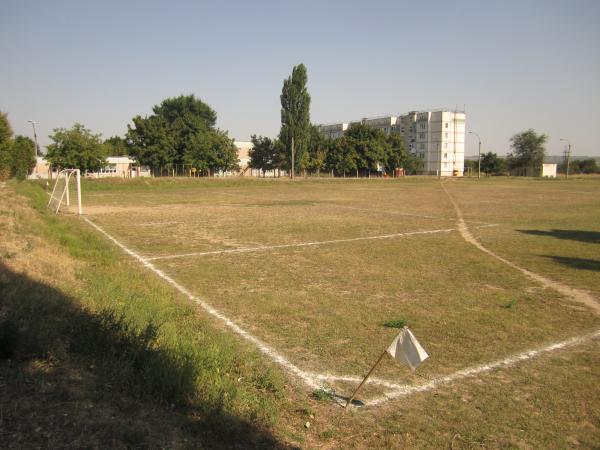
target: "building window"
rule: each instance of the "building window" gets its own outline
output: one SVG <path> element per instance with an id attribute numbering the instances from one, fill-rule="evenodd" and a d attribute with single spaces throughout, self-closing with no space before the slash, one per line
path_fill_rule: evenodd
<path id="1" fill-rule="evenodd" d="M 424 139 L 425 137 L 425 133 L 419 133 L 419 137 L 420 139 Z"/>
<path id="2" fill-rule="evenodd" d="M 445 128 L 448 128 L 449 126 L 449 124 L 447 123 L 445 123 Z"/>
<path id="3" fill-rule="evenodd" d="M 444 159 L 448 158 L 447 157 L 447 153 L 444 153 L 443 156 Z"/>
<path id="4" fill-rule="evenodd" d="M 444 149 L 447 149 L 448 147 L 448 143 L 444 143 Z"/>
<path id="5" fill-rule="evenodd" d="M 423 150 L 424 150 L 425 146 L 422 142 L 420 145 L 420 149 Z"/>
<path id="6" fill-rule="evenodd" d="M 448 138 L 448 134 L 446 131 L 445 136 L 445 138 Z"/>

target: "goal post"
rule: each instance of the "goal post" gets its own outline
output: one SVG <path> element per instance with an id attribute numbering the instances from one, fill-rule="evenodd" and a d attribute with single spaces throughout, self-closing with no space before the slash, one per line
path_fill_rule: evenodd
<path id="1" fill-rule="evenodd" d="M 80 169 L 63 169 L 58 172 L 49 200 L 48 207 L 57 214 L 63 207 L 71 210 L 72 193 L 76 197 L 72 200 L 76 200 L 77 214 L 82 215 L 81 190 L 81 184 Z"/>

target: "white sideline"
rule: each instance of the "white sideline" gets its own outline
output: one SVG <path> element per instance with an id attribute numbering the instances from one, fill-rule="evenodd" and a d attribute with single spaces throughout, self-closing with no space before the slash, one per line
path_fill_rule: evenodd
<path id="1" fill-rule="evenodd" d="M 125 252 L 168 283 L 189 299 L 200 306 L 208 313 L 221 321 L 240 336 L 256 345 L 261 352 L 299 378 L 309 387 L 313 389 L 323 388 L 322 381 L 335 381 L 358 382 L 363 379 L 356 376 L 340 376 L 307 372 L 301 369 L 275 350 L 236 324 L 226 316 L 193 294 L 162 271 L 114 238 L 98 225 L 84 217 L 85 221 Z M 393 399 L 414 393 L 428 391 L 445 384 L 464 378 L 487 372 L 499 367 L 513 365 L 519 362 L 531 359 L 543 353 L 548 352 L 583 343 L 594 338 L 600 337 L 600 330 L 590 334 L 570 339 L 543 347 L 518 354 L 502 360 L 462 370 L 444 377 L 434 379 L 424 384 L 418 385 L 403 385 L 376 378 L 368 380 L 367 384 L 379 385 L 392 390 L 380 397 L 365 402 L 365 406 L 376 406 Z"/>
<path id="2" fill-rule="evenodd" d="M 163 259 L 171 259 L 195 256 L 199 256 L 214 255 L 232 253 L 243 253 L 285 248 L 315 246 L 339 243 L 353 242 L 367 240 L 373 240 L 390 239 L 399 237 L 450 232 L 457 231 L 457 228 L 451 228 L 447 229 L 441 229 L 389 234 L 385 235 L 371 236 L 343 239 L 286 244 L 267 246 L 247 247 L 212 251 L 202 252 L 194 252 L 182 254 L 149 257 L 144 260 L 149 261 Z"/>

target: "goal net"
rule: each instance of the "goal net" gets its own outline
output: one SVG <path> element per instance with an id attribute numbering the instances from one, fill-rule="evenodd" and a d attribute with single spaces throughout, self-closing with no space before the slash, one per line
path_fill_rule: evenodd
<path id="1" fill-rule="evenodd" d="M 48 204 L 49 208 L 56 213 L 60 211 L 82 214 L 80 173 L 80 169 L 63 169 L 58 174 L 52 190 Z"/>

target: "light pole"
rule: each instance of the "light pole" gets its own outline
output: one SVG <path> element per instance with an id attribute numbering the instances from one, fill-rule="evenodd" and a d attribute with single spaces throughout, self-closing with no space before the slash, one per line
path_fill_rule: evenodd
<path id="1" fill-rule="evenodd" d="M 568 178 L 570 161 L 571 149 L 571 144 L 569 140 L 568 139 L 560 138 L 560 141 L 568 142 L 566 143 L 568 144 L 567 157 L 566 178 Z"/>
<path id="2" fill-rule="evenodd" d="M 37 140 L 36 127 L 35 129 L 36 122 L 32 120 L 28 120 L 28 122 L 32 124 L 34 136 L 34 138 L 36 149 L 36 156 L 41 156 L 39 145 Z"/>
<path id="3" fill-rule="evenodd" d="M 481 173 L 480 169 L 481 161 L 481 139 L 479 135 L 475 132 L 471 131 L 469 131 L 469 134 L 474 134 L 478 139 L 478 179 L 480 179 L 480 175 Z"/>

